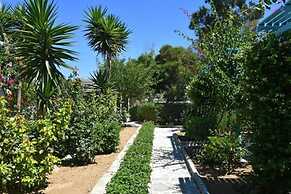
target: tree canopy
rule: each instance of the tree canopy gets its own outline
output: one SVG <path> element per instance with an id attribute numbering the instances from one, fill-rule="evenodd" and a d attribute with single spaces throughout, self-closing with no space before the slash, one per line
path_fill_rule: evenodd
<path id="1" fill-rule="evenodd" d="M 168 45 L 164 45 L 160 50 L 158 54 L 155 59 L 156 63 L 156 67 L 153 67 L 154 71 L 154 78 L 156 83 L 154 87 L 156 93 L 164 93 L 166 101 L 185 100 L 186 96 L 185 93 L 186 86 L 192 74 L 196 72 L 196 66 L 197 58 L 195 53 L 191 49 L 187 49 L 182 47 L 175 47 Z"/>

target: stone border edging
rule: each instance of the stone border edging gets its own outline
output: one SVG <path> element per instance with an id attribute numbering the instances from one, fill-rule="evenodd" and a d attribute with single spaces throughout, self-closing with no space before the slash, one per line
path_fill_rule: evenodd
<path id="1" fill-rule="evenodd" d="M 121 163 L 125 155 L 129 148 L 134 142 L 134 141 L 136 138 L 142 125 L 141 125 L 134 123 L 130 123 L 132 127 L 133 126 L 138 127 L 136 131 L 129 140 L 125 146 L 122 150 L 118 155 L 117 157 L 110 167 L 103 176 L 99 179 L 97 183 L 94 187 L 90 194 L 105 194 L 106 192 L 106 188 L 107 184 L 111 181 L 112 178 L 116 173 L 119 169 Z"/>
<path id="2" fill-rule="evenodd" d="M 174 141 L 176 141 L 176 142 L 179 147 L 181 151 L 187 167 L 189 172 L 191 176 L 194 180 L 197 187 L 201 194 L 211 194 L 208 191 L 208 190 L 201 178 L 201 176 L 197 170 L 192 160 L 185 150 L 181 143 L 181 142 L 178 137 L 177 134 L 173 134 Z"/>

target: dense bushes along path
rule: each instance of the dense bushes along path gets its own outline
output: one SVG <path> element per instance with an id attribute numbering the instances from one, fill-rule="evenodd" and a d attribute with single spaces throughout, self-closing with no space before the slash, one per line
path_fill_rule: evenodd
<path id="1" fill-rule="evenodd" d="M 151 160 L 153 139 L 154 126 L 153 123 L 148 122 L 143 125 L 133 145 L 129 149 L 125 156 L 124 160 L 121 164 L 120 168 L 109 184 L 107 185 L 106 194 L 144 194 L 148 193 L 148 184 L 150 180 L 151 170 L 150 164 Z"/>

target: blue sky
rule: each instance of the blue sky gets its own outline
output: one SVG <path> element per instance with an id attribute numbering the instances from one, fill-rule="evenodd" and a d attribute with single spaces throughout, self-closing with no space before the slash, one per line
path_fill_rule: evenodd
<path id="1" fill-rule="evenodd" d="M 122 58 L 134 58 L 147 51 L 153 49 L 158 50 L 162 45 L 167 44 L 183 46 L 188 46 L 189 43 L 173 31 L 180 30 L 190 35 L 194 33 L 188 30 L 189 18 L 185 15 L 181 9 L 187 10 L 191 12 L 197 10 L 205 0 L 54 0 L 58 8 L 59 20 L 63 22 L 73 24 L 79 26 L 79 30 L 75 34 L 75 45 L 73 49 L 79 53 L 79 60 L 75 62 L 70 62 L 71 65 L 79 68 L 81 77 L 87 77 L 91 72 L 97 68 L 96 59 L 96 55 L 88 46 L 87 41 L 84 37 L 84 23 L 82 20 L 84 17 L 84 12 L 88 7 L 100 5 L 107 7 L 111 13 L 120 17 L 127 25 L 131 29 L 132 33 L 129 39 L 129 43 L 127 47 L 127 51 L 120 56 Z M 2 0 L 3 3 L 16 4 L 24 0 Z M 101 61 L 101 57 L 99 57 L 98 61 Z"/>
<path id="2" fill-rule="evenodd" d="M 189 19 L 182 11 L 185 10 L 191 13 L 197 10 L 204 2 L 204 0 L 55 0 L 58 10 L 59 21 L 79 26 L 79 30 L 75 32 L 74 45 L 73 49 L 79 53 L 78 57 L 78 61 L 68 63 L 72 66 L 79 68 L 81 77 L 87 78 L 90 73 L 98 68 L 98 62 L 102 60 L 100 56 L 96 60 L 96 55 L 88 46 L 87 41 L 84 37 L 84 22 L 82 21 L 84 17 L 84 11 L 93 6 L 101 5 L 108 8 L 111 13 L 120 17 L 125 22 L 132 32 L 127 49 L 120 57 L 123 58 L 134 58 L 145 52 L 153 49 L 157 51 L 162 45 L 169 44 L 176 46 L 189 46 L 189 42 L 185 40 L 174 32 L 175 30 L 179 30 L 191 36 L 194 36 L 193 32 L 188 29 Z M 15 4 L 23 2 L 23 0 L 0 0 L 4 3 L 15 5 Z"/>

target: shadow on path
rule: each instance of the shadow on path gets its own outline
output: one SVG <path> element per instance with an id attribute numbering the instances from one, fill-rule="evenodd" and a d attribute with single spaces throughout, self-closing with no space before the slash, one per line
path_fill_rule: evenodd
<path id="1" fill-rule="evenodd" d="M 199 194 L 195 183 L 193 179 L 192 179 L 185 163 L 183 155 L 179 146 L 174 139 L 172 134 L 180 129 L 177 128 L 168 128 L 168 132 L 166 129 L 160 129 L 165 131 L 167 134 L 164 135 L 158 134 L 158 138 L 162 138 L 167 141 L 157 141 L 157 146 L 153 148 L 153 152 L 154 156 L 152 161 L 152 165 L 155 176 L 151 178 L 153 179 L 152 188 L 152 194 L 159 194 L 163 193 L 168 194 L 172 193 L 179 194 Z"/>

